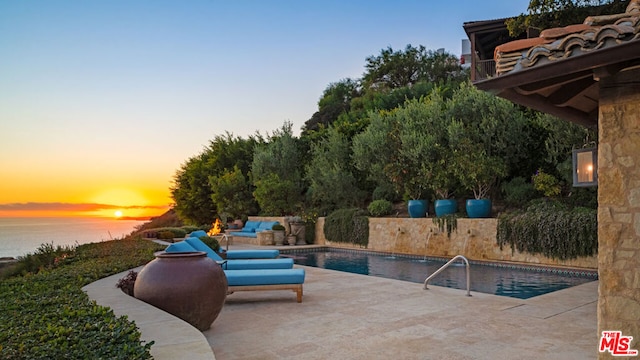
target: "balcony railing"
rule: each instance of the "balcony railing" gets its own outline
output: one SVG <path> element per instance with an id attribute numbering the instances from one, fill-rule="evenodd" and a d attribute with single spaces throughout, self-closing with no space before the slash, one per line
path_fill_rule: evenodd
<path id="1" fill-rule="evenodd" d="M 496 73 L 496 65 L 494 59 L 486 60 L 480 60 L 476 58 L 474 63 L 475 69 L 475 75 L 472 81 L 478 81 L 486 79 L 491 77 L 495 77 Z"/>

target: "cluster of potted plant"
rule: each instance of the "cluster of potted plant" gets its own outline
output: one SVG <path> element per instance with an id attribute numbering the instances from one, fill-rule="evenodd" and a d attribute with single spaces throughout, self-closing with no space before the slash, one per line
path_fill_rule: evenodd
<path id="1" fill-rule="evenodd" d="M 279 223 L 273 225 L 272 229 L 274 236 L 274 244 L 277 246 L 281 246 L 285 245 L 285 240 L 288 245 L 300 245 L 305 244 L 305 224 L 300 216 L 288 216 L 285 222 L 289 227 L 288 232 L 286 227 Z"/>
<path id="2" fill-rule="evenodd" d="M 471 218 L 489 217 L 491 213 L 491 202 L 488 196 L 492 186 L 502 177 L 506 175 L 507 167 L 503 158 L 492 155 L 493 144 L 492 133 L 496 133 L 491 121 L 485 121 L 486 115 L 480 115 L 480 119 L 457 120 L 457 103 L 444 103 L 441 98 L 432 98 L 419 116 L 407 116 L 399 133 L 401 146 L 399 151 L 402 162 L 410 168 L 404 175 L 405 193 L 410 194 L 409 187 L 423 196 L 430 195 L 435 199 L 434 206 L 436 218 L 457 213 L 457 201 L 451 198 L 454 192 L 461 191 L 474 194 L 474 198 L 466 201 L 466 213 Z M 414 217 L 411 211 L 418 199 L 408 202 L 410 216 Z M 425 217 L 423 213 L 415 217 Z"/>

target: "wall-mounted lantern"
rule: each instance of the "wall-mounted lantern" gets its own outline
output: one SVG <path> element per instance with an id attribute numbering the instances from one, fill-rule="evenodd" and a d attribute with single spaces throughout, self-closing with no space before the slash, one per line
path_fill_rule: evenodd
<path id="1" fill-rule="evenodd" d="M 597 186 L 597 148 L 584 148 L 582 149 L 575 149 L 572 154 L 573 172 L 573 187 L 586 187 Z"/>

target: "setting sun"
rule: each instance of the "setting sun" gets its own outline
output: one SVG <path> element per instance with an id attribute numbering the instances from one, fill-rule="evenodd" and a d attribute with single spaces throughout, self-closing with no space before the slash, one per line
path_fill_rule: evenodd
<path id="1" fill-rule="evenodd" d="M 114 216 L 117 218 L 119 218 L 123 216 L 123 212 L 119 210 L 117 210 L 116 212 L 115 210 Z"/>

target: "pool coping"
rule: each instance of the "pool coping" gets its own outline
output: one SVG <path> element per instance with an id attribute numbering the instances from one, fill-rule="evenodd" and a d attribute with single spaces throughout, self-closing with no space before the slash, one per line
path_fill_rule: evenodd
<path id="1" fill-rule="evenodd" d="M 553 266 L 538 264 L 516 262 L 504 261 L 490 261 L 484 260 L 468 259 L 469 263 L 493 267 L 531 271 L 542 272 L 548 272 L 556 274 L 585 277 L 595 281 L 598 280 L 598 271 L 591 269 L 571 267 Z M 330 250 L 330 251 L 362 253 L 380 256 L 397 256 L 410 259 L 422 260 L 423 259 L 441 262 L 447 262 L 454 257 L 427 256 L 421 255 L 361 249 L 345 248 L 330 246 L 315 246 L 296 249 L 280 249 L 281 256 L 284 255 L 301 252 L 318 252 Z"/>

